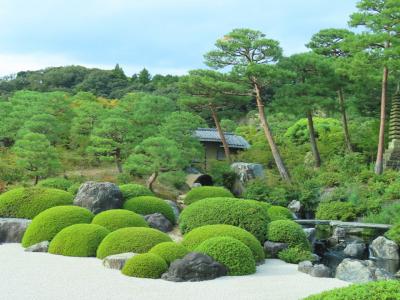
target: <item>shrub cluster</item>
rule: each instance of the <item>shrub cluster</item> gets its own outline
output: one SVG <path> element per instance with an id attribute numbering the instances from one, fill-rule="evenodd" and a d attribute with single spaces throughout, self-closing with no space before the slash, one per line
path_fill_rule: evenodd
<path id="1" fill-rule="evenodd" d="M 154 246 L 149 252 L 157 255 L 164 259 L 167 263 L 168 264 L 172 263 L 174 260 L 182 258 L 187 254 L 189 253 L 189 250 L 182 245 L 174 242 L 164 242 Z"/>
<path id="2" fill-rule="evenodd" d="M 63 229 L 74 224 L 85 223 L 90 223 L 94 216 L 90 211 L 84 208 L 75 206 L 58 206 L 47 209 L 36 216 L 28 227 L 22 239 L 22 246 L 27 247 L 43 241 L 50 241 Z"/>
<path id="3" fill-rule="evenodd" d="M 172 209 L 169 204 L 162 199 L 152 196 L 141 196 L 130 199 L 124 203 L 123 208 L 134 212 L 142 215 L 146 215 L 155 213 L 159 213 L 163 214 L 166 218 L 174 224 L 175 222 L 175 216 Z"/>
<path id="4" fill-rule="evenodd" d="M 126 200 L 136 197 L 143 196 L 150 196 L 154 194 L 147 188 L 139 184 L 124 184 L 119 186 L 121 193 L 122 191 L 123 199 Z"/>
<path id="5" fill-rule="evenodd" d="M 267 236 L 268 240 L 275 242 L 279 242 L 286 243 L 291 247 L 298 247 L 305 250 L 310 250 L 310 245 L 305 233 L 300 225 L 299 225 L 293 221 L 289 220 L 277 220 L 271 222 L 268 226 L 268 231 Z"/>
<path id="6" fill-rule="evenodd" d="M 322 220 L 330 220 L 351 221 L 356 218 L 356 210 L 355 205 L 349 202 L 333 201 L 331 202 L 324 202 L 320 203 L 317 209 L 316 214 L 316 218 Z"/>
<path id="7" fill-rule="evenodd" d="M 311 260 L 312 260 L 312 253 L 299 247 L 292 247 L 282 250 L 278 253 L 278 257 L 282 260 L 288 263 L 297 264 L 302 261 Z"/>
<path id="8" fill-rule="evenodd" d="M 157 255 L 152 253 L 143 253 L 145 254 L 140 254 L 133 257 L 128 260 L 123 267 L 122 272 L 124 275 L 141 278 L 151 278 L 155 279 L 160 278 L 163 273 L 167 271 L 168 267 L 164 259 Z"/>
<path id="9" fill-rule="evenodd" d="M 122 209 L 113 209 L 111 210 L 104 211 L 96 215 L 92 221 L 92 223 L 102 226 L 111 231 L 114 231 L 121 228 L 130 227 L 149 227 L 147 223 L 142 216 L 131 211 Z"/>
<path id="10" fill-rule="evenodd" d="M 280 220 L 292 220 L 293 218 L 293 216 L 289 209 L 285 208 L 287 207 L 277 206 L 272 206 L 268 208 L 268 214 L 271 221 Z"/>
<path id="11" fill-rule="evenodd" d="M 69 187 L 67 191 L 71 194 L 75 196 L 78 192 L 81 185 L 81 183 L 75 183 L 73 184 Z"/>
<path id="12" fill-rule="evenodd" d="M 69 193 L 65 191 L 56 189 L 48 188 L 33 187 L 31 188 L 16 188 L 0 195 L 0 217 L 23 218 L 32 219 L 41 212 L 49 208 L 56 206 L 73 204 L 73 196 Z"/>
<path id="13" fill-rule="evenodd" d="M 388 239 L 392 240 L 398 244 L 399 246 L 400 244 L 400 223 L 399 223 L 395 225 L 394 225 L 390 230 L 385 233 L 385 235 Z"/>
<path id="14" fill-rule="evenodd" d="M 67 191 L 73 183 L 73 182 L 64 178 L 48 178 L 39 182 L 38 185 L 40 187 L 53 188 L 62 190 Z"/>
<path id="15" fill-rule="evenodd" d="M 231 197 L 233 198 L 234 196 L 230 191 L 223 187 L 207 186 L 203 186 L 199 187 L 196 187 L 190 190 L 187 194 L 184 200 L 185 205 L 189 205 L 199 200 L 207 198 L 224 197 Z"/>

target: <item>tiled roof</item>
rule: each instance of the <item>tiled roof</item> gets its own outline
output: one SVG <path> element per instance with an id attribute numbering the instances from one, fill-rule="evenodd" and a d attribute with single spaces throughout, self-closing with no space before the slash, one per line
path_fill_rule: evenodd
<path id="1" fill-rule="evenodd" d="M 194 134 L 197 139 L 202 142 L 217 142 L 221 143 L 221 140 L 217 131 L 215 128 L 198 128 L 195 132 Z M 234 134 L 230 132 L 224 132 L 224 135 L 229 147 L 232 148 L 248 149 L 250 146 L 248 142 L 242 137 Z"/>

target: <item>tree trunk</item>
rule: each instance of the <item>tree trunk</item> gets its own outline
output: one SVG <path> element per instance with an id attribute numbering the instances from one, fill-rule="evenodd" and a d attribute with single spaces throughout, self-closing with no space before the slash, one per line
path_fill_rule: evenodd
<path id="1" fill-rule="evenodd" d="M 156 180 L 158 176 L 158 172 L 154 172 L 148 179 L 147 182 L 147 186 L 149 190 L 153 192 L 153 185 Z"/>
<path id="2" fill-rule="evenodd" d="M 307 115 L 309 134 L 311 147 L 315 162 L 315 165 L 318 169 L 321 165 L 321 160 L 320 155 L 317 144 L 315 135 L 315 131 L 314 127 L 312 114 L 310 110 L 307 111 Z"/>
<path id="3" fill-rule="evenodd" d="M 349 152 L 353 152 L 353 148 L 352 148 L 350 136 L 349 132 L 348 125 L 346 110 L 344 102 L 345 102 L 342 88 L 341 88 L 336 92 L 338 92 L 339 106 L 342 118 L 342 122 L 344 133 L 345 142 L 347 149 Z"/>
<path id="4" fill-rule="evenodd" d="M 211 105 L 209 105 L 211 111 L 212 117 L 214 121 L 217 131 L 221 139 L 223 145 L 225 156 L 230 163 L 231 161 L 230 150 L 225 138 L 224 133 L 220 125 L 220 123 L 214 107 Z"/>
<path id="5" fill-rule="evenodd" d="M 387 87 L 389 70 L 387 66 L 385 66 L 383 70 L 382 85 L 381 102 L 380 125 L 377 156 L 375 167 L 375 173 L 379 175 L 383 173 L 383 164 L 384 142 L 384 131 L 385 129 L 386 109 Z"/>
<path id="6" fill-rule="evenodd" d="M 256 82 L 254 85 L 254 90 L 256 95 L 256 99 L 259 115 L 260 121 L 264 131 L 264 133 L 269 145 L 277 167 L 282 179 L 286 181 L 291 182 L 290 174 L 289 173 L 280 154 L 279 150 L 275 142 L 264 112 L 264 105 L 261 98 L 260 89 Z"/>
<path id="7" fill-rule="evenodd" d="M 39 180 L 39 176 L 37 174 L 35 177 L 34 185 L 37 185 Z"/>
<path id="8" fill-rule="evenodd" d="M 121 150 L 120 149 L 116 149 L 115 156 L 115 160 L 117 167 L 119 173 L 123 173 L 122 164 L 121 154 Z"/>

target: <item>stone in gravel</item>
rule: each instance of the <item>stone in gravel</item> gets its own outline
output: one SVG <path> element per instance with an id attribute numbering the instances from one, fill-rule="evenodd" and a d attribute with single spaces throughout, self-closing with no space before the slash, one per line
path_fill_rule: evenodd
<path id="1" fill-rule="evenodd" d="M 130 252 L 126 252 L 128 253 L 124 253 L 112 255 L 108 256 L 103 259 L 103 266 L 104 266 L 111 269 L 116 269 L 121 270 L 125 264 L 127 260 L 131 258 L 137 254 Z"/>
<path id="2" fill-rule="evenodd" d="M 276 242 L 266 241 L 264 244 L 264 250 L 267 254 L 269 258 L 276 258 L 278 253 L 282 250 L 287 249 L 289 244 Z"/>
<path id="3" fill-rule="evenodd" d="M 382 236 L 378 236 L 371 244 L 370 247 L 372 254 L 375 258 L 388 259 L 395 260 L 399 260 L 399 247 L 395 242 L 388 239 Z"/>
<path id="4" fill-rule="evenodd" d="M 25 232 L 28 226 L 31 222 L 32 221 L 28 219 L 12 218 L 0 218 L 0 243 L 20 243 Z"/>
<path id="5" fill-rule="evenodd" d="M 335 277 L 341 280 L 356 283 L 364 283 L 375 280 L 375 267 L 373 262 L 369 260 L 365 261 L 353 259 L 346 258 L 339 264 L 337 268 Z"/>
<path id="6" fill-rule="evenodd" d="M 308 274 L 310 274 L 313 268 L 313 265 L 311 261 L 303 261 L 298 264 L 298 271 L 301 272 Z"/>
<path id="7" fill-rule="evenodd" d="M 359 259 L 363 258 L 366 249 L 366 245 L 363 243 L 351 243 L 350 245 L 349 243 L 343 251 L 346 256 Z"/>
<path id="8" fill-rule="evenodd" d="M 330 268 L 322 264 L 316 264 L 318 265 L 314 265 L 310 273 L 311 276 L 316 277 L 331 277 L 331 273 L 332 273 Z"/>
<path id="9" fill-rule="evenodd" d="M 48 252 L 49 245 L 49 241 L 43 241 L 39 243 L 38 243 L 26 248 L 25 251 L 28 252 Z"/>
<path id="10" fill-rule="evenodd" d="M 153 213 L 155 214 L 151 214 L 144 216 L 145 219 L 151 228 L 157 229 L 164 232 L 168 232 L 172 230 L 173 229 L 173 225 L 163 214 L 159 213 Z"/>

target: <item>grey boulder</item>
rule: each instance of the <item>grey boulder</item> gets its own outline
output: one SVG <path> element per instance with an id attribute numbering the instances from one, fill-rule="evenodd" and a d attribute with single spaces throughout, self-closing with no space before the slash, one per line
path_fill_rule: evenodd
<path id="1" fill-rule="evenodd" d="M 156 213 L 152 214 L 144 216 L 145 219 L 151 228 L 157 229 L 164 232 L 168 232 L 172 230 L 173 229 L 173 225 L 163 214 L 159 213 Z"/>
<path id="2" fill-rule="evenodd" d="M 130 252 L 126 252 L 128 253 L 124 253 L 112 255 L 108 256 L 103 259 L 103 266 L 104 266 L 111 269 L 116 269 L 121 270 L 125 264 L 127 260 L 128 260 L 137 254 Z"/>
<path id="3" fill-rule="evenodd" d="M 336 270 L 336 275 L 335 277 L 341 280 L 356 283 L 365 283 L 371 281 L 379 280 L 384 279 L 391 279 L 393 276 L 381 268 L 377 268 L 374 262 L 370 260 L 359 260 L 346 258 L 339 264 Z"/>
<path id="4" fill-rule="evenodd" d="M 297 214 L 301 212 L 302 208 L 301 202 L 297 200 L 293 200 L 288 204 L 288 208 L 292 213 Z"/>
<path id="5" fill-rule="evenodd" d="M 313 268 L 313 265 L 311 261 L 303 261 L 298 264 L 298 271 L 303 273 L 310 274 Z"/>
<path id="6" fill-rule="evenodd" d="M 25 251 L 28 252 L 48 252 L 49 245 L 49 241 L 43 241 L 39 243 L 38 243 L 26 248 Z"/>
<path id="7" fill-rule="evenodd" d="M 364 255 L 366 249 L 366 245 L 363 243 L 351 243 L 350 245 L 349 243 L 343 251 L 345 255 L 352 258 L 356 258 L 361 259 Z"/>
<path id="8" fill-rule="evenodd" d="M 289 244 L 276 242 L 266 241 L 264 244 L 264 250 L 267 254 L 269 258 L 276 258 L 278 254 L 280 251 L 288 248 L 288 245 Z"/>
<path id="9" fill-rule="evenodd" d="M 332 273 L 330 268 L 322 264 L 316 264 L 318 265 L 314 265 L 310 273 L 311 276 L 316 277 L 331 277 L 331 273 Z"/>
<path id="10" fill-rule="evenodd" d="M 28 219 L 12 218 L 0 218 L 0 243 L 20 243 L 25 232 L 28 226 L 31 222 L 32 221 Z"/>
<path id="11" fill-rule="evenodd" d="M 372 255 L 376 258 L 384 259 L 399 260 L 399 247 L 395 242 L 388 239 L 382 236 L 379 236 L 371 243 L 370 248 Z"/>

